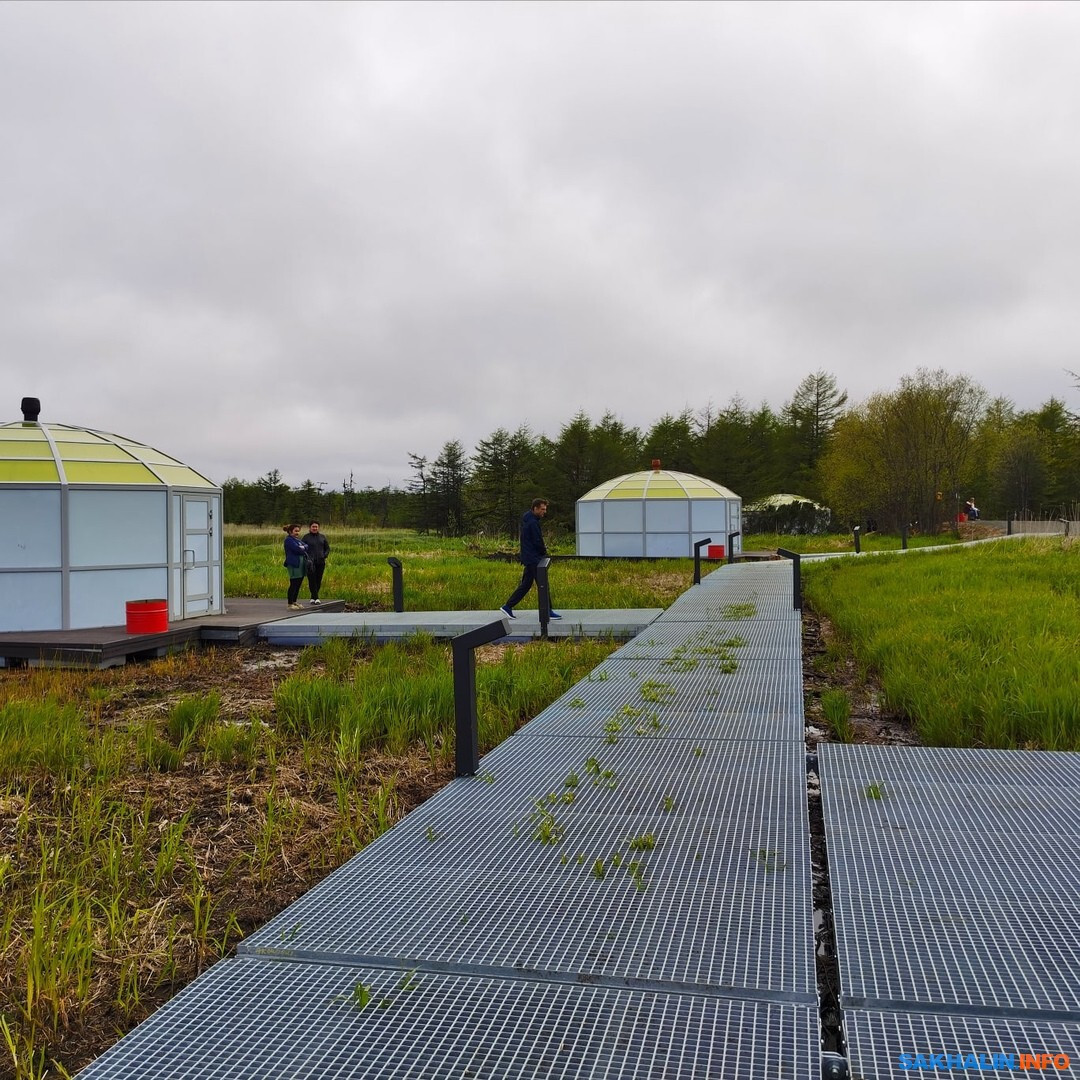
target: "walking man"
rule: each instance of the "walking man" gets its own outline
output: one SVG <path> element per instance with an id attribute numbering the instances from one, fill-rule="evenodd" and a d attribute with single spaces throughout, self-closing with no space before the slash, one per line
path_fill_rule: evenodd
<path id="1" fill-rule="evenodd" d="M 319 521 L 311 521 L 308 532 L 301 541 L 307 546 L 307 574 L 308 584 L 312 605 L 320 604 L 319 595 L 327 557 L 330 551 L 330 545 L 325 535 L 321 533 Z"/>
<path id="2" fill-rule="evenodd" d="M 521 520 L 519 560 L 523 566 L 521 581 L 510 597 L 500 609 L 504 615 L 511 619 L 516 618 L 513 609 L 527 594 L 536 578 L 537 564 L 548 555 L 542 534 L 541 521 L 546 514 L 548 506 L 547 500 L 538 498 L 533 500 L 531 508 L 524 513 Z M 562 615 L 551 609 L 549 613 L 551 619 L 561 619 Z"/>

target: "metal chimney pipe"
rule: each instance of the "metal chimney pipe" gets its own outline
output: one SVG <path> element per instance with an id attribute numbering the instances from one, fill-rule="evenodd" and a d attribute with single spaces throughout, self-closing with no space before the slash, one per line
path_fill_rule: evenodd
<path id="1" fill-rule="evenodd" d="M 21 402 L 21 408 L 25 422 L 36 422 L 39 416 L 41 407 L 39 398 L 29 397 L 24 397 Z"/>

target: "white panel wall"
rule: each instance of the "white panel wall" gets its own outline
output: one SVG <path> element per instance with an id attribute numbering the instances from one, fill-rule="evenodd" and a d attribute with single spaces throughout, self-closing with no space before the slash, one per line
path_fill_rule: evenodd
<path id="1" fill-rule="evenodd" d="M 0 567 L 11 568 L 36 567 L 60 567 L 61 560 L 60 488 L 52 490 L 23 490 L 13 489 L 0 491 Z"/>
<path id="2" fill-rule="evenodd" d="M 680 532 L 687 534 L 689 527 L 689 501 L 684 499 L 676 500 L 657 499 L 645 501 L 645 524 L 646 532 Z"/>
<path id="3" fill-rule="evenodd" d="M 643 510 L 643 500 L 634 499 L 632 500 L 609 500 L 604 503 L 603 520 L 603 528 L 606 533 L 633 532 L 641 533 L 644 527 Z"/>
<path id="4" fill-rule="evenodd" d="M 677 533 L 649 533 L 645 535 L 645 555 L 652 557 L 682 557 L 693 556 L 687 532 Z"/>
<path id="5" fill-rule="evenodd" d="M 60 573 L 35 573 L 26 571 L 19 573 L 0 573 L 0 631 L 29 631 L 62 629 L 62 579 Z"/>
<path id="6" fill-rule="evenodd" d="M 703 536 L 713 534 L 713 542 L 726 544 L 726 532 L 728 531 L 728 499 L 716 499 L 714 500 L 692 500 L 691 515 L 691 525 L 694 532 Z M 725 535 L 718 537 L 714 533 L 718 531 Z"/>
<path id="7" fill-rule="evenodd" d="M 644 556 L 644 539 L 642 533 L 615 533 L 607 532 L 604 537 L 604 552 L 605 556 L 626 557 Z"/>
<path id="8" fill-rule="evenodd" d="M 69 549 L 71 566 L 110 566 L 147 563 L 165 564 L 167 560 L 166 491 L 162 491 L 74 490 L 69 493 Z M 73 622 L 72 626 L 95 625 L 114 625 L 110 623 L 85 624 Z M 163 581 L 160 592 L 161 597 L 166 596 Z"/>
<path id="9" fill-rule="evenodd" d="M 577 537 L 576 551 L 578 555 L 587 556 L 603 556 L 603 536 L 599 533 L 579 533 Z"/>
<path id="10" fill-rule="evenodd" d="M 579 532 L 588 532 L 599 533 L 602 528 L 602 503 L 598 501 L 587 501 L 576 503 L 576 512 L 577 528 Z"/>
<path id="11" fill-rule="evenodd" d="M 125 625 L 126 619 L 126 604 L 128 600 L 167 598 L 167 571 L 164 567 L 120 570 L 71 571 L 69 582 L 71 629 L 92 627 Z"/>

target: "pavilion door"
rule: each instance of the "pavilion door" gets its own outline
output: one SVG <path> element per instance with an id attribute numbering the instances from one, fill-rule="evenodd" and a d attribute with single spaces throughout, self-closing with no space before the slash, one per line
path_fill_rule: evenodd
<path id="1" fill-rule="evenodd" d="M 212 557 L 215 550 L 214 535 L 215 526 L 212 497 L 185 493 L 182 497 L 182 539 L 183 618 L 187 618 L 208 613 L 213 607 L 213 588 Z"/>

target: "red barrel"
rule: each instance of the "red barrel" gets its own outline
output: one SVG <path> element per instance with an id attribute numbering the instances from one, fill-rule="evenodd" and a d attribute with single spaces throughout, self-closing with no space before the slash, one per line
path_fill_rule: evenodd
<path id="1" fill-rule="evenodd" d="M 126 632 L 130 634 L 146 634 L 168 632 L 168 603 L 166 599 L 143 599 L 126 601 Z"/>

